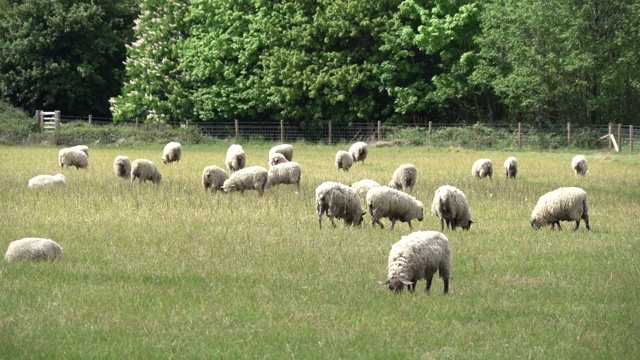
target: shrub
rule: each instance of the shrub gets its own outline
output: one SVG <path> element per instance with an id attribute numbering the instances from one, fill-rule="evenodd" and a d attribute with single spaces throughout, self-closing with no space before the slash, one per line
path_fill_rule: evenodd
<path id="1" fill-rule="evenodd" d="M 16 108 L 5 102 L 0 100 L 0 144 L 7 145 L 23 144 L 29 136 L 30 133 L 37 131 L 37 124 L 27 113 L 20 109 Z"/>

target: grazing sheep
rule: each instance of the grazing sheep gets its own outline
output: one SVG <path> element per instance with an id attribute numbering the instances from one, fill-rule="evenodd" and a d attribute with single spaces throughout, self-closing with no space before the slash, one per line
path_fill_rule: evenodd
<path id="1" fill-rule="evenodd" d="M 323 214 L 327 215 L 331 221 L 334 228 L 336 227 L 334 218 L 344 219 L 345 226 L 360 226 L 366 213 L 356 192 L 353 188 L 337 182 L 324 182 L 315 189 L 315 198 L 320 230 L 322 227 L 322 218 Z"/>
<path id="2" fill-rule="evenodd" d="M 70 147 L 72 149 L 79 150 L 83 152 L 89 157 L 89 147 L 85 145 L 78 145 Z"/>
<path id="3" fill-rule="evenodd" d="M 365 160 L 368 154 L 368 147 L 366 143 L 364 142 L 357 142 L 351 146 L 348 151 L 351 156 L 356 163 L 357 163 L 361 161 L 363 165 Z"/>
<path id="4" fill-rule="evenodd" d="M 426 278 L 425 292 L 429 292 L 434 274 L 438 272 L 444 283 L 444 294 L 448 294 L 449 286 L 449 279 L 451 268 L 450 260 L 451 256 L 448 239 L 444 234 L 433 231 L 417 231 L 403 237 L 396 243 L 392 247 L 389 254 L 387 270 L 388 274 L 386 280 L 377 282 L 381 285 L 388 285 L 389 289 L 397 293 L 401 292 L 406 284 L 409 292 L 414 292 L 418 281 Z"/>
<path id="5" fill-rule="evenodd" d="M 67 181 L 66 177 L 62 174 L 58 174 L 54 175 L 39 175 L 30 179 L 28 185 L 30 188 L 41 187 L 67 186 Z"/>
<path id="6" fill-rule="evenodd" d="M 114 160 L 113 167 L 114 171 L 117 176 L 125 179 L 129 179 L 131 174 L 131 164 L 130 159 L 126 156 L 118 155 Z"/>
<path id="7" fill-rule="evenodd" d="M 492 163 L 490 159 L 480 159 L 473 163 L 471 172 L 473 177 L 480 179 L 487 177 L 487 176 L 492 179 L 493 172 Z"/>
<path id="8" fill-rule="evenodd" d="M 80 150 L 76 149 L 68 148 L 64 148 L 59 151 L 59 163 L 61 167 L 67 166 L 68 167 L 74 166 L 78 169 L 82 168 L 86 169 L 89 165 L 88 157 L 86 153 Z"/>
<path id="9" fill-rule="evenodd" d="M 335 163 L 336 167 L 340 170 L 340 169 L 346 172 L 348 172 L 350 168 L 353 164 L 353 158 L 348 152 L 341 150 L 336 153 L 335 159 Z"/>
<path id="10" fill-rule="evenodd" d="M 412 192 L 415 185 L 417 177 L 417 169 L 411 164 L 403 164 L 398 167 L 394 172 L 391 180 L 388 186 L 394 189 L 398 190 L 402 189 L 405 193 L 408 187 Z"/>
<path id="11" fill-rule="evenodd" d="M 244 168 L 246 164 L 246 155 L 241 145 L 236 144 L 232 144 L 228 149 L 225 160 L 225 164 L 228 170 L 233 171 L 237 171 Z"/>
<path id="12" fill-rule="evenodd" d="M 504 164 L 505 172 L 507 178 L 516 178 L 518 170 L 518 166 L 517 159 L 514 157 L 510 157 L 505 160 Z"/>
<path id="13" fill-rule="evenodd" d="M 228 179 L 224 181 L 222 188 L 226 193 L 237 191 L 240 191 L 243 195 L 245 190 L 257 190 L 259 195 L 262 196 L 266 188 L 268 177 L 268 170 L 260 166 L 251 166 L 240 170 L 239 170 L 232 174 Z"/>
<path id="14" fill-rule="evenodd" d="M 161 159 L 164 164 L 176 162 L 180 161 L 182 153 L 182 147 L 180 143 L 176 142 L 170 142 L 164 147 L 163 154 Z"/>
<path id="15" fill-rule="evenodd" d="M 583 189 L 576 187 L 563 187 L 547 193 L 540 197 L 531 214 L 531 225 L 536 230 L 550 223 L 552 231 L 556 224 L 561 231 L 560 221 L 576 221 L 574 230 L 578 229 L 581 219 L 584 220 L 587 230 L 590 230 L 587 201 L 587 194 Z"/>
<path id="16" fill-rule="evenodd" d="M 372 217 L 372 228 L 377 224 L 383 229 L 384 227 L 380 219 L 386 217 L 392 222 L 391 229 L 392 231 L 397 220 L 408 223 L 410 229 L 412 229 L 411 219 L 416 219 L 419 221 L 423 221 L 423 204 L 411 196 L 401 191 L 385 186 L 372 187 L 367 193 L 366 201 L 369 211 Z"/>
<path id="17" fill-rule="evenodd" d="M 283 155 L 286 159 L 288 161 L 292 161 L 293 155 L 293 146 L 289 144 L 281 144 L 275 146 L 270 149 L 269 154 L 270 155 L 274 153 L 279 153 Z"/>
<path id="18" fill-rule="evenodd" d="M 211 189 L 211 192 L 214 193 L 222 189 L 223 184 L 229 177 L 226 171 L 219 167 L 214 165 L 212 165 L 204 168 L 202 175 L 202 183 L 205 193 L 209 189 Z"/>
<path id="19" fill-rule="evenodd" d="M 380 184 L 373 180 L 368 179 L 364 179 L 359 181 L 352 184 L 351 187 L 355 189 L 358 194 L 366 196 L 367 192 L 373 187 L 380 186 Z"/>
<path id="20" fill-rule="evenodd" d="M 30 260 L 34 261 L 45 260 L 52 260 L 61 258 L 63 248 L 53 240 L 41 238 L 23 238 L 23 239 L 12 241 L 9 246 L 4 258 L 9 262 L 15 260 Z"/>
<path id="21" fill-rule="evenodd" d="M 572 168 L 574 171 L 576 177 L 579 176 L 586 176 L 586 175 L 588 171 L 588 166 L 587 159 L 582 155 L 576 155 L 572 160 Z"/>
<path id="22" fill-rule="evenodd" d="M 468 231 L 472 223 L 469 207 L 465 194 L 460 190 L 452 186 L 446 185 L 440 187 L 436 190 L 431 209 L 432 215 L 436 216 L 440 219 L 441 231 L 444 231 L 444 225 L 446 221 L 446 227 L 454 230 L 458 227 Z"/>
<path id="23" fill-rule="evenodd" d="M 300 188 L 301 167 L 298 163 L 294 162 L 287 162 L 272 166 L 268 171 L 267 187 L 275 186 L 279 184 L 290 184 L 294 186 L 297 192 Z"/>
<path id="24" fill-rule="evenodd" d="M 161 184 L 162 176 L 159 171 L 155 164 L 149 160 L 145 159 L 137 159 L 133 162 L 130 177 L 132 184 L 137 177 L 140 183 L 150 180 L 154 184 Z"/>
<path id="25" fill-rule="evenodd" d="M 285 156 L 280 153 L 270 153 L 269 156 L 269 167 L 280 164 L 285 163 L 288 161 Z"/>

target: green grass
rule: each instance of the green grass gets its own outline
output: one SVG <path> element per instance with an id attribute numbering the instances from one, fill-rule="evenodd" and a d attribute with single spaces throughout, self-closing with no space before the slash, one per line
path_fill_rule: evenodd
<path id="1" fill-rule="evenodd" d="M 384 359 L 417 358 L 637 358 L 640 346 L 640 160 L 638 155 L 586 152 L 590 172 L 586 178 L 575 178 L 569 165 L 575 152 L 509 152 L 419 148 L 371 148 L 367 162 L 346 173 L 337 171 L 332 162 L 338 147 L 295 144 L 294 160 L 303 166 L 302 186 L 299 195 L 289 186 L 272 187 L 260 199 L 256 192 L 204 195 L 200 181 L 202 169 L 209 164 L 223 167 L 227 144 L 184 146 L 183 159 L 178 165 L 163 165 L 160 160 L 163 145 L 119 148 L 91 148 L 89 170 L 63 169 L 70 186 L 60 189 L 34 190 L 26 186 L 31 176 L 59 173 L 56 147 L 0 147 L 0 205 L 0 249 L 5 249 L 11 241 L 30 236 L 52 238 L 64 247 L 64 259 L 56 262 L 0 262 L 0 358 L 373 358 Z M 338 181 L 348 184 L 367 177 L 386 184 L 396 166 L 408 161 L 418 168 L 418 182 L 412 194 L 427 206 L 424 222 L 413 221 L 414 230 L 439 230 L 439 221 L 428 211 L 435 188 L 446 183 L 461 188 L 467 195 L 475 223 L 469 232 L 445 230 L 452 250 L 452 276 L 449 296 L 442 295 L 442 280 L 435 279 L 431 294 L 424 294 L 424 281 L 419 282 L 416 293 L 395 295 L 376 282 L 385 278 L 389 247 L 410 231 L 405 223 L 397 223 L 395 231 L 372 229 L 368 214 L 363 228 L 330 227 L 319 230 L 313 191 L 323 181 Z M 580 186 L 588 192 L 592 232 L 569 230 L 571 224 L 563 222 L 564 231 L 534 230 L 529 226 L 530 213 L 540 195 L 561 186 Z M 117 180 L 111 169 L 114 157 L 120 155 L 153 160 L 164 175 L 161 186 Z M 472 180 L 471 164 L 480 157 L 492 158 L 496 172 L 493 180 Z M 267 166 L 269 144 L 244 144 L 249 164 Z M 513 154 L 520 163 L 519 179 L 507 182 L 502 172 L 502 161 Z"/>

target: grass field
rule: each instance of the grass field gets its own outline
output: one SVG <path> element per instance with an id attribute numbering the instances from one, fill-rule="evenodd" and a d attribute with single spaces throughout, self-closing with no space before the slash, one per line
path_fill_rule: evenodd
<path id="1" fill-rule="evenodd" d="M 161 164 L 162 145 L 125 148 L 91 148 L 89 170 L 58 169 L 56 147 L 0 147 L 0 224 L 0 248 L 3 252 L 11 241 L 25 237 L 51 237 L 64 247 L 64 259 L 53 262 L 0 262 L 0 358 L 350 358 L 467 358 L 634 359 L 640 352 L 640 155 L 587 152 L 590 173 L 584 178 L 575 178 L 569 165 L 575 152 L 508 152 L 418 148 L 371 148 L 365 165 L 354 166 L 347 174 L 336 170 L 332 158 L 341 147 L 295 144 L 294 159 L 304 167 L 299 195 L 289 186 L 270 188 L 261 199 L 256 192 L 203 194 L 200 177 L 205 165 L 223 166 L 227 145 L 185 146 L 180 164 Z M 314 188 L 325 180 L 350 184 L 365 177 L 387 184 L 394 169 L 404 162 L 418 167 L 418 182 L 412 194 L 425 204 L 425 220 L 413 222 L 414 230 L 439 230 L 439 222 L 429 211 L 435 188 L 446 183 L 458 187 L 467 195 L 475 223 L 469 232 L 445 230 L 452 252 L 452 273 L 449 296 L 442 295 L 442 279 L 435 279 L 430 295 L 423 292 L 425 281 L 418 282 L 418 292 L 395 295 L 376 282 L 386 278 L 387 255 L 392 244 L 411 231 L 405 223 L 397 223 L 395 230 L 372 229 L 369 214 L 361 228 L 331 227 L 329 221 L 320 231 L 314 203 Z M 541 195 L 560 186 L 580 186 L 588 192 L 592 232 L 569 230 L 572 224 L 563 223 L 564 231 L 533 230 L 529 224 L 531 210 Z M 115 155 L 154 160 L 164 177 L 161 185 L 130 183 L 114 177 L 111 165 Z M 40 190 L 28 189 L 27 181 L 36 174 L 66 174 L 68 188 Z M 470 173 L 472 163 L 483 156 L 494 160 L 494 180 L 473 180 Z M 250 165 L 267 165 L 268 144 L 243 144 Z M 501 164 L 510 155 L 519 158 L 519 179 L 506 181 Z"/>

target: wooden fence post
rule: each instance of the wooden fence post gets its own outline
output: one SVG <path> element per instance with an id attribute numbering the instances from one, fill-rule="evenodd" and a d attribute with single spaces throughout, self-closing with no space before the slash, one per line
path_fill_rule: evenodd
<path id="1" fill-rule="evenodd" d="M 567 134 L 568 146 L 572 145 L 571 144 L 571 122 L 567 122 Z"/>
<path id="2" fill-rule="evenodd" d="M 518 147 L 522 147 L 522 123 L 520 122 L 518 122 Z"/>
<path id="3" fill-rule="evenodd" d="M 329 121 L 328 126 L 328 145 L 331 145 L 332 143 L 332 123 L 333 122 Z"/>
<path id="4" fill-rule="evenodd" d="M 428 134 L 431 135 L 432 133 L 432 121 L 429 121 L 428 124 Z"/>
<path id="5" fill-rule="evenodd" d="M 608 126 L 608 134 L 610 135 L 614 134 L 613 133 L 613 123 L 609 123 Z M 613 147 L 613 145 L 611 140 L 611 136 L 609 138 L 609 148 Z"/>
<path id="6" fill-rule="evenodd" d="M 630 152 L 633 152 L 633 125 L 629 125 L 629 146 Z"/>
<path id="7" fill-rule="evenodd" d="M 237 144 L 239 137 L 239 122 L 236 118 L 234 121 L 235 125 L 235 141 Z"/>
<path id="8" fill-rule="evenodd" d="M 284 121 L 282 120 L 280 120 L 280 139 L 281 143 L 284 143 Z"/>
<path id="9" fill-rule="evenodd" d="M 44 121 L 43 117 L 42 112 L 41 110 L 36 110 L 36 121 L 39 127 L 40 133 L 44 132 Z"/>
<path id="10" fill-rule="evenodd" d="M 92 116 L 90 113 L 88 116 L 88 124 L 91 125 L 92 123 Z"/>
<path id="11" fill-rule="evenodd" d="M 58 131 L 60 130 L 61 113 L 59 110 L 55 110 L 54 114 L 55 122 L 55 130 Z"/>
<path id="12" fill-rule="evenodd" d="M 382 141 L 381 140 L 381 122 L 379 119 L 377 122 L 377 128 L 378 142 Z"/>
<path id="13" fill-rule="evenodd" d="M 137 130 L 139 127 L 139 119 L 137 116 L 135 119 L 135 126 Z"/>
<path id="14" fill-rule="evenodd" d="M 621 136 L 622 128 L 622 124 L 618 124 L 618 133 L 617 140 L 619 148 L 620 150 L 622 147 L 622 141 Z"/>

